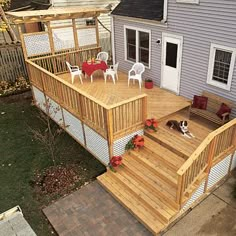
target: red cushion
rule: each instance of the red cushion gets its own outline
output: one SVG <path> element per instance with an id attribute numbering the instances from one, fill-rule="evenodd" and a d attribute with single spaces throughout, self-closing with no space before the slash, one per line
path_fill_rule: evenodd
<path id="1" fill-rule="evenodd" d="M 204 96 L 200 96 L 194 95 L 192 107 L 195 108 L 206 110 L 207 106 L 208 98 Z"/>
<path id="2" fill-rule="evenodd" d="M 227 113 L 231 113 L 231 108 L 230 108 L 224 103 L 222 103 L 220 108 L 216 114 L 216 115 L 222 119 L 223 118 L 222 114 Z"/>

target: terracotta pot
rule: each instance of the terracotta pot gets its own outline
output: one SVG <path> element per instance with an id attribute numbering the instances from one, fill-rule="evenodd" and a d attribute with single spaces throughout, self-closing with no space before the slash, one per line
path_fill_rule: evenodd
<path id="1" fill-rule="evenodd" d="M 145 88 L 148 89 L 152 89 L 153 87 L 153 81 L 145 81 Z"/>
<path id="2" fill-rule="evenodd" d="M 148 129 L 146 130 L 150 133 L 154 133 L 155 131 L 152 129 Z"/>

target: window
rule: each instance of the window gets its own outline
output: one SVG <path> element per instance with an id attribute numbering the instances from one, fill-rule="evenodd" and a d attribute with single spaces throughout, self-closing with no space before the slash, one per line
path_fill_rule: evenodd
<path id="1" fill-rule="evenodd" d="M 230 90 L 233 72 L 233 70 L 235 62 L 236 49 L 212 44 L 211 46 L 209 64 L 208 76 L 207 83 L 227 90 Z"/>
<path id="2" fill-rule="evenodd" d="M 176 0 L 177 3 L 188 3 L 195 4 L 199 4 L 199 0 Z"/>
<path id="3" fill-rule="evenodd" d="M 125 27 L 125 59 L 132 62 L 140 62 L 144 64 L 145 66 L 150 67 L 150 31 L 129 27 Z"/>
<path id="4" fill-rule="evenodd" d="M 174 43 L 167 42 L 166 45 L 166 63 L 165 65 L 175 68 L 176 68 L 177 64 L 177 60 L 178 46 L 177 44 L 172 44 Z"/>

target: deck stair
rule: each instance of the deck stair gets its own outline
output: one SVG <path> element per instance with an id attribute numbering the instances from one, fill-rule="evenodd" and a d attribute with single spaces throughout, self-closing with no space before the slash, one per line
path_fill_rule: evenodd
<path id="1" fill-rule="evenodd" d="M 123 166 L 119 168 L 115 173 L 109 170 L 104 174 L 98 177 L 99 183 L 103 186 L 123 205 L 134 215 L 155 235 L 162 231 L 171 221 L 174 216 L 178 213 L 179 207 L 176 202 L 177 186 L 177 176 L 176 172 L 185 161 L 182 157 L 162 146 L 153 140 L 145 136 L 145 146 L 138 151 L 131 151 L 123 155 Z"/>

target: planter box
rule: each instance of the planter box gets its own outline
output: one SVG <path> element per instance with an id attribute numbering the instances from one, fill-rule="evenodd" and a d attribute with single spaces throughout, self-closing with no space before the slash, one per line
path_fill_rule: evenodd
<path id="1" fill-rule="evenodd" d="M 145 88 L 148 89 L 152 89 L 154 84 L 153 81 L 145 81 Z"/>

